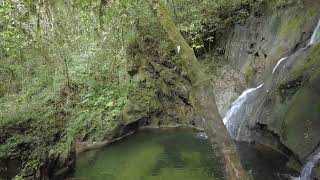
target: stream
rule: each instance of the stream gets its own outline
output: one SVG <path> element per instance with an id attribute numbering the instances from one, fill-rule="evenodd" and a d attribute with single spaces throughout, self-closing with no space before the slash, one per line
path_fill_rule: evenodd
<path id="1" fill-rule="evenodd" d="M 215 154 L 204 133 L 195 130 L 183 128 L 178 129 L 164 130 L 142 130 L 127 138 L 116 143 L 98 150 L 94 150 L 83 153 L 77 160 L 75 172 L 67 179 L 88 179 L 103 180 L 101 179 L 116 180 L 219 180 L 225 179 L 223 176 L 222 162 Z M 238 144 L 239 150 L 244 167 L 259 180 L 268 180 L 287 179 L 292 172 L 285 166 L 287 159 L 279 154 L 269 149 L 246 144 Z"/>

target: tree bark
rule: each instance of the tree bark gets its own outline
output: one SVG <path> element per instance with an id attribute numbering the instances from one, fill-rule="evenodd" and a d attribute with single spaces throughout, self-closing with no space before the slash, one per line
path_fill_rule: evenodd
<path id="1" fill-rule="evenodd" d="M 151 0 L 151 6 L 153 9 L 156 16 L 157 17 L 164 32 L 172 43 L 177 46 L 178 51 L 177 57 L 180 64 L 187 77 L 190 81 L 193 87 L 190 97 L 191 102 L 196 112 L 201 119 L 203 127 L 207 133 L 210 141 L 216 148 L 218 155 L 220 155 L 224 161 L 225 167 L 225 175 L 228 180 L 249 180 L 251 178 L 241 166 L 240 159 L 235 145 L 228 132 L 218 111 L 213 90 L 213 83 L 203 71 L 191 47 L 187 43 L 181 34 L 177 29 L 175 24 L 166 7 L 163 3 L 158 0 Z"/>

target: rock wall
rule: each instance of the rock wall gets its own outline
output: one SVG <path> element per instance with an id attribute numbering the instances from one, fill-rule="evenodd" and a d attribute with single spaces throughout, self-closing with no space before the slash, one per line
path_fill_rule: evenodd
<path id="1" fill-rule="evenodd" d="M 252 13 L 246 24 L 242 25 L 236 25 L 231 32 L 226 44 L 226 57 L 231 65 L 232 64 L 234 68 L 239 70 L 243 73 L 246 73 L 251 66 L 253 68 L 254 76 L 251 83 L 255 84 L 262 81 L 267 76 L 269 76 L 271 69 L 278 60 L 289 55 L 298 49 L 306 45 L 306 41 L 310 38 L 318 20 L 319 14 L 317 11 L 319 7 L 317 1 L 306 1 L 302 4 L 296 3 L 280 9 L 276 8 L 271 5 L 265 5 L 265 7 L 261 7 L 262 10 Z"/>
<path id="2" fill-rule="evenodd" d="M 238 76 L 245 76 L 249 86 L 255 87 L 264 82 L 264 86 L 257 92 L 255 100 L 248 105 L 246 113 L 241 115 L 243 120 L 239 132 L 237 139 L 244 141 L 253 141 L 277 148 L 290 155 L 295 155 L 300 162 L 305 161 L 318 147 L 320 142 L 319 135 L 319 121 L 320 117 L 319 94 L 320 93 L 318 85 L 319 81 L 318 65 L 316 62 L 320 57 L 319 50 L 319 46 L 304 48 L 318 22 L 320 16 L 318 11 L 319 7 L 319 1 L 304 0 L 302 4 L 296 3 L 287 6 L 280 9 L 276 9 L 266 6 L 264 11 L 254 12 L 244 25 L 237 25 L 230 31 L 230 35 L 226 44 L 226 57 L 229 63 L 234 69 L 239 71 Z M 223 91 L 218 91 L 217 96 L 227 97 L 230 91 L 237 93 L 236 87 L 232 84 Z M 289 57 L 278 68 L 272 76 L 273 68 L 280 58 Z M 224 81 L 226 76 L 222 76 L 219 81 Z M 254 77 L 248 77 L 251 70 Z M 224 102 L 223 105 L 232 103 L 230 102 Z M 221 99 L 229 101 L 226 97 Z M 220 111 L 222 115 L 226 112 Z"/>
<path id="3" fill-rule="evenodd" d="M 308 157 L 311 154 L 318 148 L 320 141 L 318 127 L 319 129 L 319 119 L 320 115 L 319 96 L 319 65 L 317 62 L 320 56 L 319 51 L 319 45 L 301 50 L 291 56 L 289 60 L 284 64 L 279 73 L 278 77 L 273 78 L 272 83 L 272 87 L 263 104 L 264 110 L 262 110 L 255 124 L 260 123 L 266 126 L 266 129 L 275 133 L 280 138 L 281 142 L 298 156 L 301 161 L 305 161 Z"/>
<path id="4" fill-rule="evenodd" d="M 231 29 L 225 32 L 228 34 L 226 39 L 222 39 L 220 43 L 225 48 L 225 58 L 227 62 L 216 79 L 215 89 L 217 102 L 220 113 L 223 117 L 230 108 L 232 103 L 246 88 L 258 86 L 270 75 L 275 64 L 282 58 L 287 56 L 306 45 L 312 34 L 313 30 L 317 23 L 319 16 L 317 9 L 319 6 L 317 1 L 306 0 L 301 3 L 294 3 L 281 8 L 276 8 L 270 3 L 262 4 L 262 7 L 252 11 L 251 15 L 244 24 L 237 24 Z"/>

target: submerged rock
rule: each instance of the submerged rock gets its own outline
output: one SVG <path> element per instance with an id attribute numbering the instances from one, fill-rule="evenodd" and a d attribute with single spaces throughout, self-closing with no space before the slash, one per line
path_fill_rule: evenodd
<path id="1" fill-rule="evenodd" d="M 202 132 L 203 133 L 196 133 L 195 136 L 196 138 L 201 139 L 208 139 L 208 137 L 206 133 Z"/>

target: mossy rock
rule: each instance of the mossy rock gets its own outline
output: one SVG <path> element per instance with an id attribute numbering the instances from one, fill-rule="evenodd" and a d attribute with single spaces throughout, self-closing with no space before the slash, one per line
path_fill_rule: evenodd
<path id="1" fill-rule="evenodd" d="M 320 130 L 319 132 L 320 124 L 320 85 L 317 83 L 320 82 L 320 77 L 315 81 L 306 87 L 300 90 L 293 98 L 284 119 L 283 126 L 283 130 L 281 134 L 282 140 L 287 146 L 299 155 L 299 157 L 304 158 L 317 146 L 320 141 Z M 315 90 L 318 89 L 318 91 Z"/>
<path id="2" fill-rule="evenodd" d="M 305 160 L 309 154 L 313 152 L 320 142 L 320 86 L 320 60 L 319 62 L 320 54 L 320 44 L 312 48 L 311 53 L 306 58 L 304 63 L 296 68 L 286 80 L 280 85 L 280 89 L 283 102 L 278 106 L 274 114 L 275 120 L 272 125 L 275 130 L 280 136 L 283 143 L 299 156 L 300 160 Z M 297 79 L 299 83 L 297 84 Z"/>
<path id="3" fill-rule="evenodd" d="M 137 88 L 132 90 L 128 95 L 129 101 L 126 105 L 124 109 L 124 119 L 126 124 L 130 123 L 143 118 L 148 118 L 153 112 L 158 111 L 161 107 L 161 105 L 158 100 L 156 90 L 155 88 L 148 87 L 150 88 L 144 87 L 139 87 Z"/>
<path id="4" fill-rule="evenodd" d="M 247 82 L 251 82 L 253 80 L 254 76 L 254 69 L 252 65 L 251 65 L 249 66 L 248 66 L 247 70 L 246 68 L 245 74 Z"/>

